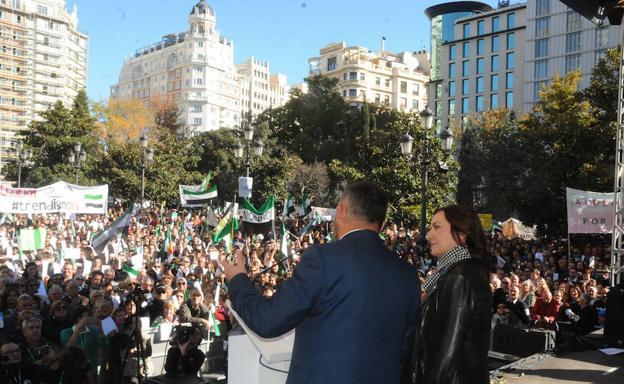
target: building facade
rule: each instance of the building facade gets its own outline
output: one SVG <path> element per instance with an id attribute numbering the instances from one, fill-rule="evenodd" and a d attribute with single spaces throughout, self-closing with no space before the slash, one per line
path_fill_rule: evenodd
<path id="1" fill-rule="evenodd" d="M 221 128 L 234 128 L 241 125 L 243 113 L 248 113 L 250 105 L 254 114 L 261 112 L 271 106 L 271 85 L 268 62 L 264 62 L 251 58 L 246 64 L 234 65 L 234 43 L 221 35 L 216 29 L 216 19 L 215 12 L 204 0 L 200 0 L 192 9 L 189 16 L 189 31 L 165 35 L 161 41 L 140 49 L 129 59 L 125 61 L 121 70 L 118 82 L 111 87 L 111 98 L 128 99 L 139 99 L 148 104 L 154 102 L 174 103 L 181 112 L 180 122 L 184 127 L 184 135 L 193 135 Z"/>
<path id="2" fill-rule="evenodd" d="M 435 116 L 434 121 L 438 129 L 445 129 L 449 127 L 465 127 L 469 115 L 503 107 L 515 110 L 522 110 L 523 106 L 524 68 L 526 4 L 511 5 L 476 13 L 454 19 L 454 35 L 452 39 L 444 39 L 440 46 L 440 59 L 439 78 L 432 81 L 433 102 L 431 106 Z"/>
<path id="3" fill-rule="evenodd" d="M 289 92 L 287 84 L 287 77 L 282 74 L 270 74 L 270 63 L 266 61 L 260 61 L 252 57 L 245 63 L 236 65 L 236 69 L 241 97 L 240 101 L 243 113 L 248 113 L 251 109 L 252 115 L 256 115 L 267 109 L 282 106 L 288 100 Z"/>
<path id="4" fill-rule="evenodd" d="M 70 13 L 66 8 L 65 0 L 0 0 L 0 162 L 10 156 L 9 150 L 16 144 L 16 133 L 26 129 L 31 121 L 39 118 L 39 113 L 46 110 L 59 100 L 67 106 L 71 105 L 78 91 L 86 87 L 87 79 L 88 36 L 78 29 L 77 9 L 75 5 Z"/>
<path id="5" fill-rule="evenodd" d="M 347 47 L 345 42 L 330 44 L 320 50 L 320 56 L 309 59 L 310 75 L 325 75 L 339 80 L 339 89 L 346 102 L 354 106 L 360 105 L 365 101 L 394 109 L 419 111 L 427 104 L 427 91 L 426 87 L 429 77 L 429 62 L 427 52 L 404 52 L 396 54 L 382 50 L 377 53 L 372 52 L 366 48 L 357 46 Z"/>
<path id="6" fill-rule="evenodd" d="M 524 105 L 523 112 L 530 112 L 539 98 L 539 91 L 543 86 L 548 84 L 553 75 L 558 74 L 562 75 L 574 70 L 580 70 L 582 75 L 580 88 L 588 87 L 592 70 L 603 54 L 607 49 L 617 47 L 621 42 L 622 31 L 620 26 L 609 26 L 607 20 L 604 27 L 598 27 L 582 16 L 557 0 L 528 0 L 527 5 L 527 31 L 526 35 Z"/>
<path id="7" fill-rule="evenodd" d="M 233 127 L 238 124 L 240 117 L 240 92 L 233 59 L 233 42 L 220 35 L 216 28 L 216 20 L 214 10 L 206 4 L 204 0 L 200 0 L 192 9 L 189 18 L 189 30 L 185 32 L 165 35 L 161 41 L 140 49 L 122 65 L 118 82 L 111 87 L 111 98 L 128 99 L 139 99 L 146 103 L 156 102 L 175 103 L 181 112 L 180 121 L 188 135 L 225 127 Z"/>

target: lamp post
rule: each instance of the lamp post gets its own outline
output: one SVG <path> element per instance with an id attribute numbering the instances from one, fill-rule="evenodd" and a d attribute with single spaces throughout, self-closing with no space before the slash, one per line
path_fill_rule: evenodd
<path id="1" fill-rule="evenodd" d="M 426 212 L 427 208 L 428 166 L 430 163 L 429 155 L 430 151 L 429 140 L 429 133 L 431 132 L 433 124 L 433 112 L 427 107 L 420 113 L 421 123 L 425 132 L 422 151 L 420 156 L 421 176 L 421 203 L 420 226 L 420 231 L 419 248 L 422 256 L 427 245 L 426 234 Z M 400 137 L 400 146 L 402 154 L 408 158 L 412 155 L 413 138 L 407 133 Z M 447 153 L 452 148 L 453 140 L 453 135 L 451 130 L 448 128 L 441 132 L 440 137 L 442 149 Z"/>
<path id="2" fill-rule="evenodd" d="M 251 152 L 252 140 L 253 142 L 253 155 L 259 157 L 263 155 L 264 145 L 261 140 L 257 140 L 253 141 L 254 131 L 249 123 L 243 131 L 243 135 L 245 143 L 245 146 L 239 141 L 235 148 L 235 155 L 237 158 L 241 158 L 245 155 L 246 177 L 249 177 L 250 172 L 251 160 Z"/>
<path id="3" fill-rule="evenodd" d="M 17 143 L 17 147 L 14 151 L 17 159 L 18 165 L 18 182 L 17 184 L 18 188 L 21 188 L 21 173 L 22 167 L 26 162 L 28 160 L 32 157 L 32 150 L 25 148 L 21 141 Z"/>
<path id="4" fill-rule="evenodd" d="M 82 167 L 86 160 L 87 155 L 85 151 L 82 147 L 80 142 L 74 143 L 74 151 L 70 151 L 68 158 L 68 162 L 74 167 L 75 171 L 75 184 L 78 184 L 79 180 L 79 171 L 81 167 Z"/>
<path id="5" fill-rule="evenodd" d="M 148 146 L 148 140 L 145 135 L 141 135 L 140 140 L 140 144 L 142 156 L 141 169 L 141 207 L 143 207 L 144 200 L 145 184 L 145 171 L 149 163 L 153 160 L 154 152 L 152 148 Z"/>

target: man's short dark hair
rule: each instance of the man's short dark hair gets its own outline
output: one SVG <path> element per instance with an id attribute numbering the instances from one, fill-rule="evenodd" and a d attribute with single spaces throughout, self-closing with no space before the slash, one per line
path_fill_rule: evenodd
<path id="1" fill-rule="evenodd" d="M 343 192 L 342 199 L 348 200 L 348 205 L 351 213 L 369 222 L 377 224 L 381 226 L 385 219 L 388 205 L 388 198 L 385 192 L 377 185 L 369 182 L 362 181 L 353 183 L 347 186 Z"/>

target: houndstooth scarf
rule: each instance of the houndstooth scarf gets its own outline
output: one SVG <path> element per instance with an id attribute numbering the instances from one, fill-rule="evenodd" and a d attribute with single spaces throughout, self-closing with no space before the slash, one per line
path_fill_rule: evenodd
<path id="1" fill-rule="evenodd" d="M 430 275 L 426 279 L 422 286 L 422 290 L 427 294 L 435 288 L 440 277 L 444 275 L 448 269 L 450 267 L 460 261 L 472 258 L 468 248 L 461 246 L 456 246 L 438 259 L 437 269 Z"/>

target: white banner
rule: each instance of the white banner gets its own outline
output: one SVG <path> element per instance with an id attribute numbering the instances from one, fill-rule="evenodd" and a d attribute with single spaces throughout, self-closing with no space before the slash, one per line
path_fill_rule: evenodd
<path id="1" fill-rule="evenodd" d="M 602 193 L 566 188 L 567 215 L 568 229 L 568 233 L 612 233 L 614 224 L 614 193 Z"/>
<path id="2" fill-rule="evenodd" d="M 312 206 L 310 212 L 307 217 L 311 219 L 313 219 L 316 215 L 320 216 L 322 221 L 333 221 L 335 220 L 335 216 L 336 210 L 331 208 L 327 208 L 319 207 Z"/>
<path id="3" fill-rule="evenodd" d="M 63 182 L 59 182 L 40 188 L 13 188 L 0 185 L 0 212 L 5 213 L 22 213 L 33 214 L 54 213 L 58 212 L 79 214 L 104 214 L 107 212 L 108 194 L 108 185 L 103 185 L 91 187 L 81 186 L 71 184 Z"/>

